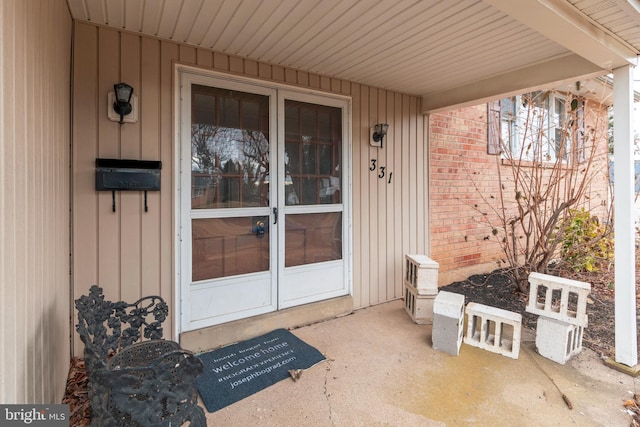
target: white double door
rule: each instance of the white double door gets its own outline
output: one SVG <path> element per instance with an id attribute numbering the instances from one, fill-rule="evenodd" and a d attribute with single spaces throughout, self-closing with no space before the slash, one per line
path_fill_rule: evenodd
<path id="1" fill-rule="evenodd" d="M 221 76 L 199 74 L 187 69 L 179 69 L 179 113 L 179 174 L 177 190 L 179 217 L 177 222 L 180 295 L 181 301 L 181 331 L 187 331 L 311 302 L 344 295 L 350 293 L 349 278 L 348 187 L 345 183 L 348 172 L 348 100 L 299 92 Z"/>

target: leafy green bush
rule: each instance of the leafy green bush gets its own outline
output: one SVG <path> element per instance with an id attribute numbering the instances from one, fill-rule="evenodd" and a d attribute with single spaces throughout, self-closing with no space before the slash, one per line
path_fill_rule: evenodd
<path id="1" fill-rule="evenodd" d="M 570 210 L 569 217 L 564 227 L 561 253 L 563 261 L 576 272 L 586 271 L 591 272 L 597 272 L 608 266 L 613 259 L 614 249 L 611 228 L 601 224 L 597 217 L 592 215 L 583 208 Z"/>

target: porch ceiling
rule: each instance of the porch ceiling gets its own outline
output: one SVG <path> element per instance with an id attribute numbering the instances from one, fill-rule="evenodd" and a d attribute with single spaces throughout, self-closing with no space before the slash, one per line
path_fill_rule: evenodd
<path id="1" fill-rule="evenodd" d="M 640 49 L 640 4 L 634 0 L 458 0 L 168 0 L 67 0 L 74 19 L 112 27 L 328 76 L 362 83 L 422 97 L 424 112 L 468 104 L 540 86 L 603 74 L 618 66 L 634 64 Z"/>

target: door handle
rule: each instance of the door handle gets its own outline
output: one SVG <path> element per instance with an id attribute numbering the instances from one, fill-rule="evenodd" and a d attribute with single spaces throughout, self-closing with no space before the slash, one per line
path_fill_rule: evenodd
<path id="1" fill-rule="evenodd" d="M 261 220 L 258 220 L 255 224 L 252 231 L 256 234 L 257 237 L 262 237 L 265 233 L 265 222 Z"/>
<path id="2" fill-rule="evenodd" d="M 273 224 L 277 224 L 278 218 L 278 209 L 274 207 L 273 210 L 274 217 L 274 221 Z"/>

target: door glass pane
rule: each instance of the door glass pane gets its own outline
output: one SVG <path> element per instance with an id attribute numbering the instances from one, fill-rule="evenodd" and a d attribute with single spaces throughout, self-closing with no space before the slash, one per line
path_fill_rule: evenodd
<path id="1" fill-rule="evenodd" d="M 286 205 L 294 205 L 337 204 L 342 203 L 341 197 L 342 113 L 340 108 L 312 104 L 295 101 L 285 100 L 285 179 Z"/>
<path id="2" fill-rule="evenodd" d="M 285 267 L 342 259 L 342 212 L 332 212 L 330 213 L 304 214 L 286 214 L 285 233 Z"/>
<path id="3" fill-rule="evenodd" d="M 254 217 L 203 219 L 192 220 L 192 281 L 196 281 L 230 276 L 269 270 L 269 218 L 265 216 L 256 216 Z"/>
<path id="4" fill-rule="evenodd" d="M 193 209 L 256 207 L 269 207 L 269 100 L 267 96 L 196 85 L 192 85 L 191 161 L 192 176 L 191 203 Z"/>

